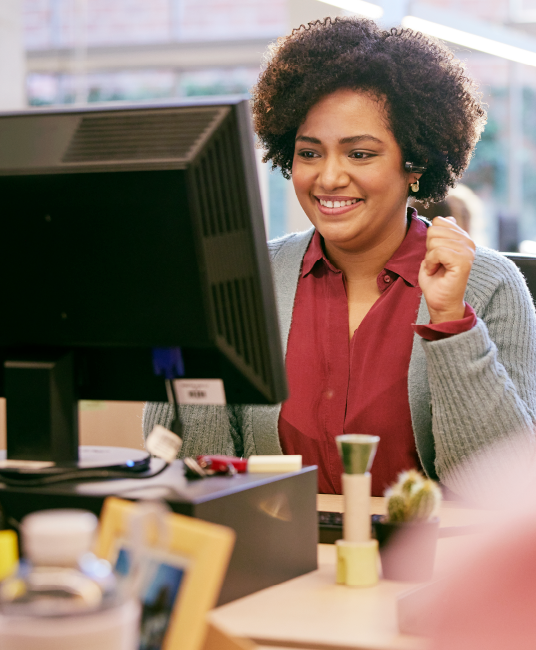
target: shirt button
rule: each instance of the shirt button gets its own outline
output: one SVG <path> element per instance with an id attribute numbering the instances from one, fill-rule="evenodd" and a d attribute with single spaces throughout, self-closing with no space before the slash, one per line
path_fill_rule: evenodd
<path id="1" fill-rule="evenodd" d="M 385 275 L 384 278 L 384 282 L 387 283 L 391 282 L 391 277 L 389 275 Z"/>

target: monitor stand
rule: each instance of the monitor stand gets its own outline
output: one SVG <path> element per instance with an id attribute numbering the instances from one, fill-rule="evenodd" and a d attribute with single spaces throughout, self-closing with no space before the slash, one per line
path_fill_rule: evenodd
<path id="1" fill-rule="evenodd" d="M 104 469 L 112 471 L 132 472 L 132 479 L 147 471 L 151 468 L 151 458 L 147 452 L 141 449 L 131 449 L 124 447 L 104 447 L 85 445 L 78 448 L 79 457 L 77 461 L 57 463 L 44 461 L 10 459 L 6 451 L 0 451 L 0 482 L 2 476 L 22 479 L 26 478 L 31 479 L 41 476 L 50 476 L 78 470 Z M 82 473 L 79 480 L 83 480 Z"/>
<path id="2" fill-rule="evenodd" d="M 99 446 L 79 446 L 79 457 L 77 461 L 55 463 L 51 461 L 41 461 L 16 459 L 10 459 L 6 451 L 0 451 L 0 483 L 2 476 L 20 479 L 34 479 L 38 477 L 58 475 L 67 472 L 80 470 L 103 469 L 112 471 L 131 472 L 133 479 L 151 469 L 151 458 L 146 451 L 137 449 Z M 79 480 L 83 480 L 82 473 Z"/>
<path id="3" fill-rule="evenodd" d="M 0 471 L 28 476 L 60 473 L 66 470 L 109 469 L 131 470 L 135 474 L 149 469 L 150 459 L 147 451 L 114 447 L 78 447 L 78 400 L 76 394 L 74 378 L 74 364 L 72 351 L 44 358 L 34 355 L 30 358 L 20 355 L 4 362 L 4 384 L 6 401 L 7 429 L 7 460 L 1 462 Z"/>

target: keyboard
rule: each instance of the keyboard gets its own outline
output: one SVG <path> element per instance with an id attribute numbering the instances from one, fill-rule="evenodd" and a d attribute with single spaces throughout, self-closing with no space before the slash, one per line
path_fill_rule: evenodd
<path id="1" fill-rule="evenodd" d="M 343 537 L 343 513 L 320 511 L 318 513 L 319 543 L 332 544 Z M 442 538 L 479 533 L 486 530 L 486 526 L 481 524 L 468 525 L 440 528 L 438 537 Z M 373 523 L 381 519 L 381 515 L 371 515 L 371 538 L 376 537 L 372 528 Z"/>

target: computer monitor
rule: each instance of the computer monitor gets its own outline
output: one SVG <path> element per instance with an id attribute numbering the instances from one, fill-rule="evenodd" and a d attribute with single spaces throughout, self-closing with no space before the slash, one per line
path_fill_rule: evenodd
<path id="1" fill-rule="evenodd" d="M 180 348 L 183 364 L 175 364 L 175 378 L 222 378 L 228 403 L 270 404 L 282 401 L 287 395 L 283 357 L 258 182 L 248 102 L 245 98 L 210 99 L 151 104 L 69 107 L 0 114 L 0 276 L 2 280 L 2 316 L 0 320 L 0 360 L 4 369 L 0 383 L 0 394 L 7 396 L 7 458 L 75 462 L 78 453 L 77 408 L 78 399 L 100 400 L 169 401 L 164 378 L 155 374 L 155 354 Z"/>

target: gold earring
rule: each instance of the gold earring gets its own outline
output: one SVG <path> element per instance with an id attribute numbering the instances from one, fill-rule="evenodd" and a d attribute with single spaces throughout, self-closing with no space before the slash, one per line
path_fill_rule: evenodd
<path id="1" fill-rule="evenodd" d="M 416 180 L 414 183 L 410 184 L 410 187 L 412 191 L 416 193 L 417 192 L 419 191 L 419 180 Z"/>

